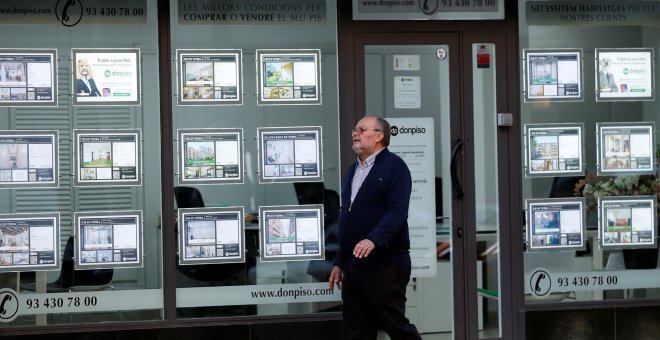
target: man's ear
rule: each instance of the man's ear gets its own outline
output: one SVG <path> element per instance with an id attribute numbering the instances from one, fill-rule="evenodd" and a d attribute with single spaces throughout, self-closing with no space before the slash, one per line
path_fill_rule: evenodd
<path id="1" fill-rule="evenodd" d="M 376 138 L 376 142 L 379 143 L 381 143 L 384 138 L 384 133 L 379 131 L 379 133 Z"/>

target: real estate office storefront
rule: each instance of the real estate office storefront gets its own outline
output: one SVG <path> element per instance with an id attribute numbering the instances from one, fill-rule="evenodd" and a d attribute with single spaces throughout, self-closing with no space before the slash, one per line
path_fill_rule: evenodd
<path id="1" fill-rule="evenodd" d="M 382 115 L 392 122 L 392 147 L 411 167 L 414 182 L 410 217 L 414 279 L 409 282 L 407 312 L 427 339 L 477 338 L 528 339 L 561 338 L 635 339 L 652 338 L 659 303 L 657 257 L 657 109 L 655 92 L 660 4 L 654 1 L 353 1 L 307 0 L 273 1 L 185 0 L 79 1 L 35 0 L 0 3 L 0 148 L 0 334 L 22 337 L 65 332 L 71 337 L 154 338 L 232 337 L 242 339 L 336 339 L 341 331 L 340 297 L 324 284 L 336 247 L 339 184 L 344 170 L 354 161 L 349 138 L 352 127 L 365 114 Z"/>

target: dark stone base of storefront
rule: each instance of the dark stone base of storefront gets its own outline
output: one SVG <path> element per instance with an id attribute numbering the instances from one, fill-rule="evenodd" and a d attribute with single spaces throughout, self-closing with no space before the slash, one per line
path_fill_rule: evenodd
<path id="1" fill-rule="evenodd" d="M 191 339 L 195 340 L 214 339 L 253 340 L 311 340 L 341 339 L 341 321 L 315 321 L 293 322 L 288 320 L 284 322 L 244 325 L 200 326 L 190 327 L 192 326 L 154 329 L 128 330 L 107 330 L 99 332 L 64 333 L 14 336 L 5 333 L 1 338 L 9 340 L 51 340 L 56 339 L 79 340 L 133 340 L 137 339 L 160 340 L 172 340 Z"/>
<path id="2" fill-rule="evenodd" d="M 648 307 L 618 308 L 536 311 L 525 313 L 525 326 L 526 340 L 552 340 L 563 339 L 580 340 L 584 339 L 615 340 L 633 339 L 638 340 L 656 340 L 660 338 L 660 306 L 652 306 Z"/>

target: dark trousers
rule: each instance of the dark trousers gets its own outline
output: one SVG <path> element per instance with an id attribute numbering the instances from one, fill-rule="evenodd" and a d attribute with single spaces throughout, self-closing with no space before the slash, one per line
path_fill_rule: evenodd
<path id="1" fill-rule="evenodd" d="M 386 265 L 380 266 L 356 266 L 349 263 L 343 269 L 342 295 L 343 305 L 342 309 L 343 315 L 343 338 L 365 340 L 377 338 L 377 332 L 379 328 L 384 330 L 392 340 L 407 339 L 422 339 L 414 325 L 405 317 L 406 287 L 410 277 L 411 267 Z"/>

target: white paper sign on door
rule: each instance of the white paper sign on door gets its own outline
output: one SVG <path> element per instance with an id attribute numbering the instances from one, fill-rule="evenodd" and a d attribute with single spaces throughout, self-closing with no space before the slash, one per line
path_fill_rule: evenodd
<path id="1" fill-rule="evenodd" d="M 419 76 L 394 76 L 394 105 L 395 109 L 417 109 L 421 108 L 421 82 Z"/>

